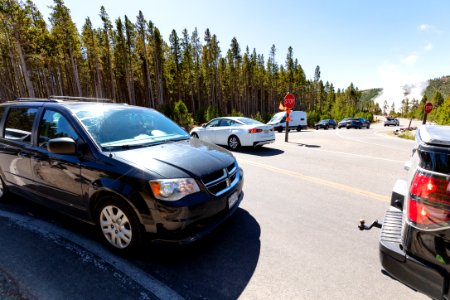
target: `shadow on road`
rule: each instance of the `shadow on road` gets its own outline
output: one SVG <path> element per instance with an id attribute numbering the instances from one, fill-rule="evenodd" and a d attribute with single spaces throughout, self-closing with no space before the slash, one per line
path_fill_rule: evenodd
<path id="1" fill-rule="evenodd" d="M 256 220 L 246 211 L 240 208 L 231 218 L 206 238 L 188 246 L 171 246 L 151 245 L 146 247 L 147 253 L 137 260 L 133 261 L 137 266 L 170 287 L 182 296 L 188 299 L 237 299 L 244 290 L 254 273 L 260 254 L 260 227 Z"/>
<path id="2" fill-rule="evenodd" d="M 263 157 L 274 156 L 279 155 L 284 153 L 284 151 L 278 149 L 266 147 L 262 146 L 264 147 L 252 148 L 254 147 L 245 147 L 240 149 L 236 151 L 235 152 L 253 155 L 258 156 L 265 156 Z"/>
<path id="3" fill-rule="evenodd" d="M 260 254 L 260 227 L 257 221 L 245 210 L 239 208 L 234 215 L 205 238 L 190 245 L 183 246 L 165 245 L 158 245 L 150 242 L 143 245 L 142 251 L 133 258 L 127 258 L 126 260 L 154 278 L 168 286 L 181 296 L 188 299 L 237 299 L 244 290 L 254 273 Z M 40 219 L 70 231 L 78 235 L 100 244 L 92 226 L 58 213 L 14 195 L 9 199 L 1 203 L 0 209 Z"/>
<path id="4" fill-rule="evenodd" d="M 293 142 L 289 142 L 289 143 L 298 145 L 298 146 L 310 148 L 319 148 L 322 146 L 318 145 L 308 144 Z"/>

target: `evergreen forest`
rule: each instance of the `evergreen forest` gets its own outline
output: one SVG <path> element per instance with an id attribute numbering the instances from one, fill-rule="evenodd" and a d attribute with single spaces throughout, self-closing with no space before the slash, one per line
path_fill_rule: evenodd
<path id="1" fill-rule="evenodd" d="M 166 42 L 157 26 L 140 11 L 136 12 L 136 16 L 124 16 L 112 21 L 105 7 L 99 7 L 98 15 L 102 25 L 98 28 L 94 28 L 90 19 L 86 18 L 81 30 L 78 30 L 63 0 L 54 0 L 49 21 L 45 20 L 33 1 L 0 0 L 0 101 L 12 100 L 20 97 L 45 98 L 51 95 L 61 95 L 83 97 L 108 98 L 118 102 L 154 108 L 169 116 L 183 126 L 189 127 L 222 115 L 243 115 L 266 122 L 273 113 L 278 111 L 280 103 L 288 91 L 296 96 L 295 110 L 307 111 L 309 125 L 323 118 L 333 118 L 337 120 L 350 116 L 364 117 L 372 120 L 374 114 L 420 115 L 420 104 L 424 99 L 404 103 L 400 113 L 386 103 L 382 108 L 374 100 L 381 90 L 377 89 L 361 91 L 351 83 L 344 89 L 336 89 L 332 82 L 323 82 L 319 65 L 314 69 L 314 78 L 307 78 L 299 60 L 294 54 L 294 49 L 277 49 L 275 44 L 270 47 L 268 57 L 240 44 L 236 38 L 220 43 L 218 37 L 208 29 L 199 33 L 196 28 L 180 32 L 172 31 Z M 432 118 L 437 121 L 449 124 L 450 106 L 450 95 L 437 85 L 430 95 L 425 94 L 435 105 Z"/>

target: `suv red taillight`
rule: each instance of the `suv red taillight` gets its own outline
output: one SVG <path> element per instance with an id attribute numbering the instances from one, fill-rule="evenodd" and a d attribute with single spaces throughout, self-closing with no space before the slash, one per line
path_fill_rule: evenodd
<path id="1" fill-rule="evenodd" d="M 423 171 L 417 171 L 412 181 L 410 189 L 407 215 L 410 222 L 419 227 L 425 229 L 435 229 L 443 227 L 450 227 L 450 184 L 449 177 L 434 174 Z"/>

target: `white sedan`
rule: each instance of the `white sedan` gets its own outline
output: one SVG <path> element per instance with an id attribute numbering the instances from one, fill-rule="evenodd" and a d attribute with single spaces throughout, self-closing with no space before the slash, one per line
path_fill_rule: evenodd
<path id="1" fill-rule="evenodd" d="M 235 150 L 242 146 L 247 146 L 258 147 L 275 141 L 275 135 L 272 126 L 259 122 L 259 121 L 244 117 L 221 117 L 213 119 L 200 127 L 193 128 L 190 132 L 190 136 L 209 142 L 220 145 L 228 146 L 231 150 Z"/>

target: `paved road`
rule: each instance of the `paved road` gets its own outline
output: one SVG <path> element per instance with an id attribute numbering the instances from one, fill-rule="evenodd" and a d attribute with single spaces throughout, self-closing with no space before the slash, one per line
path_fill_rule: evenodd
<path id="1" fill-rule="evenodd" d="M 390 299 L 425 299 L 425 297 L 400 284 L 383 273 L 378 260 L 378 231 L 359 232 L 356 226 L 359 219 L 364 216 L 368 221 L 382 217 L 388 204 L 392 186 L 397 178 L 404 175 L 403 164 L 410 154 L 413 142 L 392 137 L 385 132 L 395 130 L 374 124 L 369 130 L 311 130 L 289 133 L 289 143 L 284 143 L 284 133 L 277 133 L 277 142 L 259 149 L 247 149 L 234 153 L 245 174 L 245 197 L 236 215 L 209 237 L 193 245 L 181 247 L 146 245 L 138 256 L 132 259 L 119 258 L 104 250 L 95 240 L 90 227 L 65 218 L 17 198 L 12 199 L 0 205 L 0 269 L 5 270 L 16 285 L 9 285 L 15 292 L 20 291 L 28 298 L 47 299 L 116 298 L 111 292 L 128 299 L 165 298 L 210 299 Z"/>

